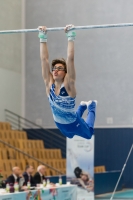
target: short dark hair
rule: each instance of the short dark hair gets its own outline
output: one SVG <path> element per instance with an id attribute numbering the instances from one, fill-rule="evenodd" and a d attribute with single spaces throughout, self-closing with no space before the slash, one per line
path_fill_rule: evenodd
<path id="1" fill-rule="evenodd" d="M 67 72 L 67 67 L 66 62 L 64 58 L 60 58 L 62 59 L 54 59 L 52 62 L 52 70 L 53 68 L 56 64 L 62 64 L 64 66 L 66 74 Z"/>
<path id="2" fill-rule="evenodd" d="M 74 170 L 74 175 L 75 173 L 76 178 L 80 178 L 82 173 L 82 169 L 80 167 L 76 167 Z"/>

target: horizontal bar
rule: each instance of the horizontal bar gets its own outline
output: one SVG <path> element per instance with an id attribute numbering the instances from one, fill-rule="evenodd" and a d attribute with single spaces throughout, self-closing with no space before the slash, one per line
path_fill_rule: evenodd
<path id="1" fill-rule="evenodd" d="M 133 26 L 133 23 L 121 23 L 119 24 L 111 24 L 99 25 L 95 25 L 79 26 L 75 26 L 74 30 L 86 29 L 90 29 L 103 28 L 111 28 L 120 27 L 124 27 Z M 20 33 L 35 32 L 39 32 L 39 30 L 37 29 L 20 29 L 18 30 L 6 30 L 0 31 L 0 34 L 5 34 L 16 33 Z M 47 31 L 59 31 L 64 30 L 65 27 L 57 27 L 53 28 L 47 28 Z"/>

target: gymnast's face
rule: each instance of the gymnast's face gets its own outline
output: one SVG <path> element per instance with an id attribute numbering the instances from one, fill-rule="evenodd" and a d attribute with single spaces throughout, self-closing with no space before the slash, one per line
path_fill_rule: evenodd
<path id="1" fill-rule="evenodd" d="M 64 65 L 60 63 L 59 63 L 55 65 L 52 70 L 53 78 L 54 80 L 58 81 L 63 80 L 66 74 Z"/>

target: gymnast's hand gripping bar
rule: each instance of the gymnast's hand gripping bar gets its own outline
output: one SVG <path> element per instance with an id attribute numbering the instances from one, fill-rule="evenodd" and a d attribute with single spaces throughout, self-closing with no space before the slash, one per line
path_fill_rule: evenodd
<path id="1" fill-rule="evenodd" d="M 120 27 L 124 27 L 133 26 L 133 23 L 121 23 L 117 24 L 110 24 L 100 25 L 96 25 L 80 26 L 76 26 L 72 29 L 75 30 L 86 29 L 90 29 L 105 28 L 111 28 Z M 21 29 L 17 30 L 4 30 L 0 31 L 0 34 L 5 34 L 16 33 L 20 33 L 35 32 L 39 32 L 39 29 Z M 47 28 L 47 31 L 60 31 L 65 29 L 65 27 L 57 27 L 53 28 Z"/>

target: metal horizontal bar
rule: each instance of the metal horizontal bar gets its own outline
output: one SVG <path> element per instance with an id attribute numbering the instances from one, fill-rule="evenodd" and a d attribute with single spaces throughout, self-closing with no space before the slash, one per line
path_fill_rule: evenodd
<path id="1" fill-rule="evenodd" d="M 72 29 L 76 30 L 85 29 L 89 29 L 104 28 L 109 28 L 122 27 L 126 27 L 133 26 L 133 23 L 121 23 L 117 24 L 112 24 L 96 25 L 92 25 L 80 26 L 76 26 Z M 38 32 L 40 31 L 36 28 L 37 29 L 27 29 L 11 30 L 4 30 L 0 31 L 0 34 L 6 34 L 17 33 L 21 33 L 34 32 Z M 65 27 L 56 27 L 52 28 L 47 28 L 47 31 L 59 31 L 64 30 Z"/>

